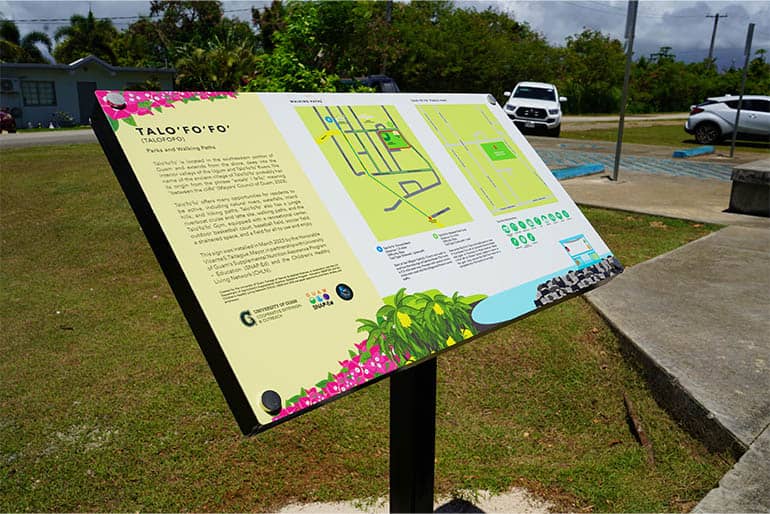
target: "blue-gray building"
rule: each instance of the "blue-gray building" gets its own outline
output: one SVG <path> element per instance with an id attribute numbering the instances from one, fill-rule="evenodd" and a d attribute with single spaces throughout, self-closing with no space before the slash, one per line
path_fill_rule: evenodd
<path id="1" fill-rule="evenodd" d="M 54 117 L 58 113 L 65 113 L 79 124 L 88 124 L 94 100 L 94 91 L 101 89 L 113 89 L 124 90 L 137 89 L 149 81 L 158 84 L 161 90 L 173 90 L 175 69 L 165 69 L 122 67 L 113 66 L 93 55 L 89 55 L 70 64 L 6 63 L 0 63 L 0 107 L 10 109 L 15 118 L 18 128 L 41 125 L 47 127 L 53 119 L 62 119 L 61 115 Z"/>

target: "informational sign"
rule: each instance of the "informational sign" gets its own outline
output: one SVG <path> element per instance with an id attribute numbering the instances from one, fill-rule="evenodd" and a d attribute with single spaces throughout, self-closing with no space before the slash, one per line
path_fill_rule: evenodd
<path id="1" fill-rule="evenodd" d="M 590 289 L 623 270 L 621 265 L 499 106 L 486 95 L 386 94 L 339 94 L 98 91 L 94 129 L 244 434 L 258 432 L 531 312 Z"/>

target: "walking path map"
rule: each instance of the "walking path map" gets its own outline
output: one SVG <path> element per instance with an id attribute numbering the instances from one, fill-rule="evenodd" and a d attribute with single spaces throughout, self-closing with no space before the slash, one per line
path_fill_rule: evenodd
<path id="1" fill-rule="evenodd" d="M 97 91 L 93 127 L 108 159 L 240 427 L 244 434 L 255 434 L 447 350 L 520 317 L 596 287 L 622 271 L 622 266 L 499 106 L 486 95 Z"/>
<path id="2" fill-rule="evenodd" d="M 332 168 L 369 224 L 378 239 L 387 240 L 422 232 L 437 227 L 446 227 L 470 221 L 470 217 L 462 203 L 445 181 L 394 106 L 390 105 L 368 106 L 299 107 L 297 111 L 313 137 L 321 147 Z"/>

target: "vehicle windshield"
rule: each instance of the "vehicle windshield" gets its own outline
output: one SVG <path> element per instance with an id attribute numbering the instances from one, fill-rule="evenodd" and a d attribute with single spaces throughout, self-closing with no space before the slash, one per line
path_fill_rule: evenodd
<path id="1" fill-rule="evenodd" d="M 555 101 L 555 93 L 553 89 L 549 88 L 543 88 L 527 86 L 519 86 L 514 93 L 514 98 L 522 98 L 542 100 L 551 101 Z"/>

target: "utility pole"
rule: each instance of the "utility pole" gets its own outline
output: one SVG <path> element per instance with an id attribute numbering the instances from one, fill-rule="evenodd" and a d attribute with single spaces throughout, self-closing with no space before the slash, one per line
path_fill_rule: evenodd
<path id="1" fill-rule="evenodd" d="M 625 33 L 626 45 L 626 63 L 622 96 L 620 108 L 619 121 L 617 140 L 614 164 L 611 180 L 617 181 L 621 156 L 623 131 L 626 106 L 628 95 L 628 91 L 631 67 L 633 56 L 633 46 L 635 34 L 635 29 L 638 5 L 638 0 L 629 0 L 628 7 Z"/>
<path id="2" fill-rule="evenodd" d="M 711 62 L 713 57 L 713 53 L 718 22 L 720 17 L 725 18 L 729 16 L 726 14 L 720 14 L 718 13 L 714 15 L 706 15 L 707 18 L 714 18 L 714 24 L 711 39 L 709 51 L 708 56 L 708 61 Z"/>
<path id="3" fill-rule="evenodd" d="M 749 23 L 748 28 L 744 52 L 745 56 L 745 61 L 742 76 L 740 94 L 735 119 L 730 152 L 730 158 L 734 157 L 734 151 L 739 124 L 740 115 L 742 107 L 745 84 L 751 51 L 752 42 L 755 25 L 754 23 Z"/>

